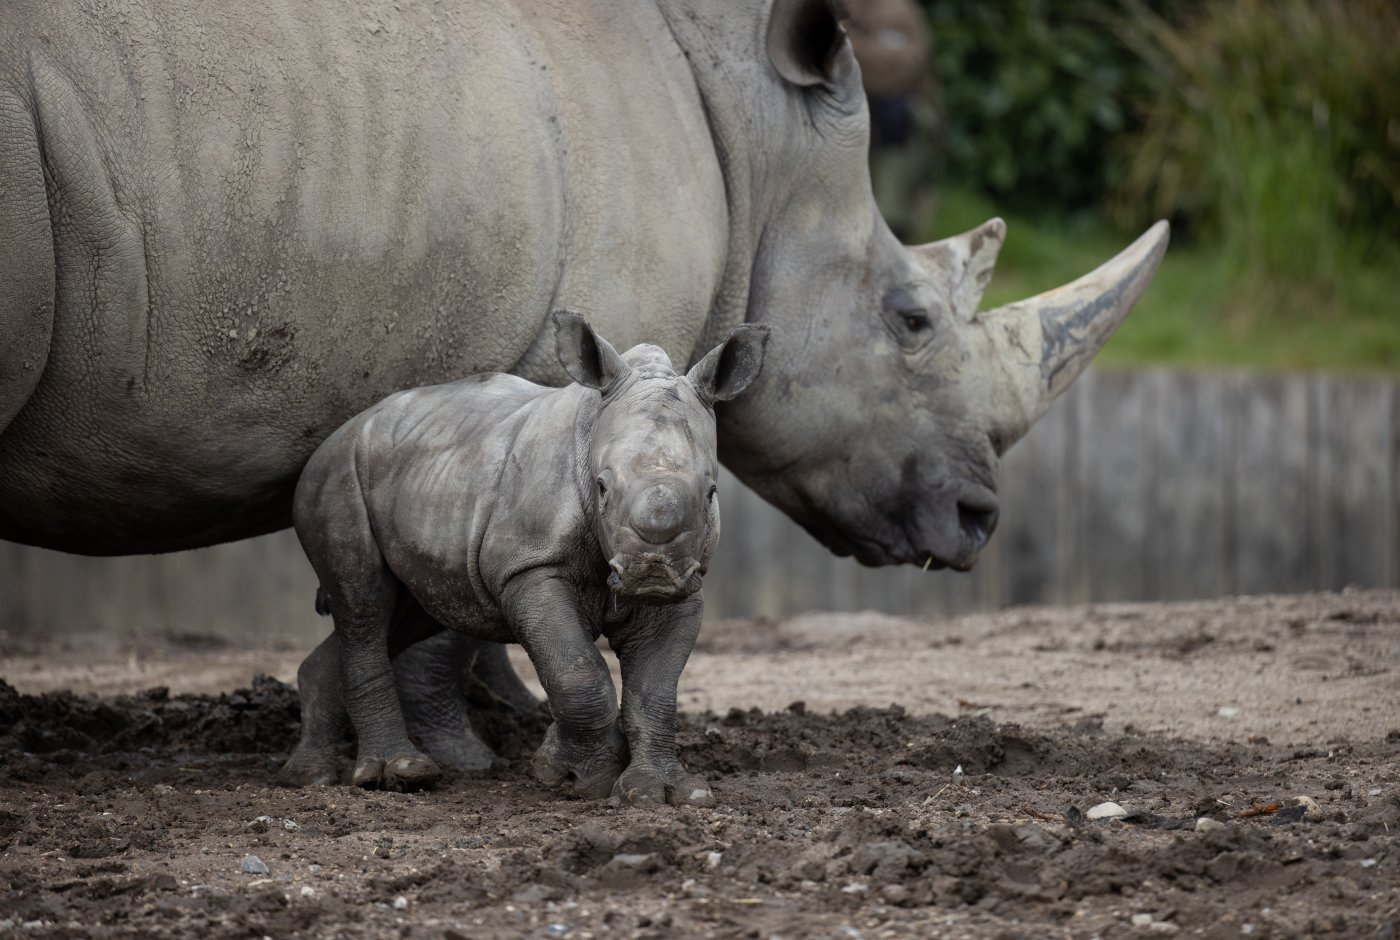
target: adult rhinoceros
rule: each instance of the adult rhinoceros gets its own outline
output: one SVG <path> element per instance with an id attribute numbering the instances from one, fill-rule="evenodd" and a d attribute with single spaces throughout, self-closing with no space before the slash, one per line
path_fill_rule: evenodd
<path id="1" fill-rule="evenodd" d="M 1146 286 L 1168 241 L 1163 223 L 1087 278 L 1030 300 L 980 314 L 977 309 L 1005 231 L 999 219 L 933 245 L 902 247 L 876 212 L 865 162 L 869 123 L 857 65 L 829 0 L 556 0 L 399 3 L 356 0 L 7 0 L 0 8 L 0 538 L 94 554 L 175 551 L 286 527 L 296 478 L 315 446 L 343 421 L 393 390 L 495 369 L 562 384 L 546 323 L 553 308 L 582 310 L 622 348 L 651 340 L 683 367 L 745 320 L 771 327 L 769 363 L 750 394 L 719 411 L 720 452 L 728 468 L 835 551 L 869 563 L 971 566 L 996 521 L 996 460 L 1078 374 Z"/>

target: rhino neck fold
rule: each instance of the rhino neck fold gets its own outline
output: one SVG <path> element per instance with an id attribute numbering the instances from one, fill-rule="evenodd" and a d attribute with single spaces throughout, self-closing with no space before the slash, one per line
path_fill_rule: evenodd
<path id="1" fill-rule="evenodd" d="M 727 238 L 725 266 L 704 327 L 686 368 L 693 366 L 703 353 L 721 343 L 733 329 L 746 321 L 757 234 L 763 228 L 752 199 L 753 173 L 749 143 L 740 129 L 753 123 L 745 120 L 736 103 L 746 98 L 733 87 L 755 65 L 734 54 L 733 43 L 737 40 L 723 31 L 737 20 L 749 21 L 730 12 L 709 9 L 706 3 L 660 3 L 659 7 L 673 38 L 689 66 L 704 112 L 724 184 L 727 213 Z"/>

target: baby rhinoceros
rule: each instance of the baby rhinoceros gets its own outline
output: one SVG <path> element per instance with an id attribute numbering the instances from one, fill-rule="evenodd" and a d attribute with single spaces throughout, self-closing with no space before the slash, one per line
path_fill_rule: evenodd
<path id="1" fill-rule="evenodd" d="M 330 779 L 324 729 L 338 723 L 324 712 L 344 702 L 357 740 L 356 785 L 422 786 L 438 776 L 438 766 L 410 742 L 390 663 L 391 654 L 444 627 L 484 640 L 521 643 L 540 677 L 554 720 L 534 761 L 536 775 L 550 784 L 573 780 L 578 793 L 596 798 L 617 791 L 632 800 L 710 803 L 710 788 L 681 765 L 675 740 L 677 682 L 697 636 L 702 616 L 701 581 L 720 535 L 714 404 L 741 394 L 761 369 L 767 329 L 743 325 L 681 377 L 659 347 L 640 344 L 621 356 L 577 314 L 554 313 L 559 360 L 576 383 L 556 390 L 500 373 L 394 394 L 337 429 L 314 453 L 297 484 L 295 527 L 320 583 L 340 647 L 342 696 L 323 687 L 304 699 L 303 736 L 282 775 L 291 782 Z M 617 654 L 622 674 L 621 709 L 608 668 L 595 643 L 601 634 Z"/>

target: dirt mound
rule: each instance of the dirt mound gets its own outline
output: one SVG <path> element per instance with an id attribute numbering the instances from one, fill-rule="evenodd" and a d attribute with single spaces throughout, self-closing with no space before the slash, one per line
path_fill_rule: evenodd
<path id="1" fill-rule="evenodd" d="M 296 739 L 298 706 L 293 688 L 259 677 L 246 689 L 216 696 L 145 694 L 99 699 L 65 694 L 23 695 L 0 682 L 0 889 L 6 898 L 0 928 L 28 925 L 35 936 L 358 936 L 375 937 L 640 936 L 1148 936 L 1382 936 L 1400 920 L 1400 740 L 1288 750 L 1262 742 L 1205 744 L 1148 734 L 1108 734 L 1092 719 L 1049 730 L 1030 730 L 978 714 L 914 716 L 895 706 L 814 715 L 799 702 L 776 714 L 750 710 L 682 715 L 680 742 L 685 761 L 712 779 L 719 808 L 634 808 L 615 801 L 577 802 L 533 783 L 524 757 L 542 726 L 538 714 L 505 719 L 496 733 L 516 736 L 520 755 L 487 774 L 456 776 L 431 793 L 399 794 L 328 788 L 299 791 L 273 787 L 271 773 Z M 1110 798 L 1128 808 L 1127 821 L 1088 821 L 1083 810 Z M 1303 793 L 1317 809 L 1291 808 Z M 1201 815 L 1221 825 L 1196 831 Z"/>
<path id="2" fill-rule="evenodd" d="M 0 747 L 47 755 L 56 762 L 79 760 L 78 754 L 110 754 L 144 749 L 172 753 L 192 750 L 236 754 L 275 754 L 287 752 L 295 743 L 299 728 L 299 699 L 295 689 L 268 676 L 255 676 L 250 687 L 213 697 L 189 695 L 172 697 L 164 687 L 152 688 L 139 695 L 100 700 L 59 692 L 33 696 L 21 694 L 0 679 Z"/>

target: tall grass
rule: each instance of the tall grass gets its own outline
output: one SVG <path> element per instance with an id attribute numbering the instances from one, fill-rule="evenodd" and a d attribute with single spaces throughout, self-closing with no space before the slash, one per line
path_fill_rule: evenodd
<path id="1" fill-rule="evenodd" d="M 1350 282 L 1368 265 L 1395 263 L 1400 239 L 1400 4 L 1386 0 L 1213 0 L 1178 25 L 1167 21 L 1136 0 L 1131 0 L 1117 27 L 1122 38 L 1153 70 L 1152 92 L 1139 103 L 1141 125 L 1118 143 L 1125 167 L 1112 207 L 1118 221 L 1139 224 L 1154 216 L 1170 216 L 1192 236 L 1219 247 L 1240 273 L 1234 290 L 1269 299 L 1287 319 L 1343 316 L 1355 298 Z"/>

